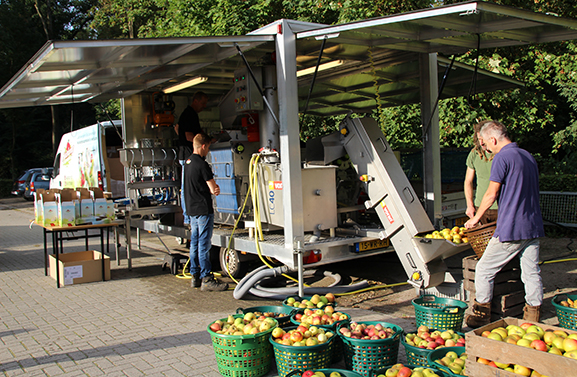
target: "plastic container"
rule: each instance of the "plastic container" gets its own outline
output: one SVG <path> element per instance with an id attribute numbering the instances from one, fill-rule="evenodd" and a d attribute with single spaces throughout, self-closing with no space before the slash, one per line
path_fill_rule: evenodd
<path id="1" fill-rule="evenodd" d="M 344 352 L 343 353 L 346 369 L 354 371 L 366 377 L 369 376 L 370 369 L 379 369 L 389 365 L 397 364 L 400 339 L 403 330 L 400 326 L 390 323 L 375 321 L 364 321 L 356 323 L 370 325 L 375 325 L 379 323 L 384 327 L 389 327 L 395 331 L 390 338 L 375 340 L 365 340 L 346 337 L 339 332 L 339 338 L 343 343 Z M 341 323 L 338 328 L 343 327 Z"/>
<path id="2" fill-rule="evenodd" d="M 424 366 L 407 364 L 402 364 L 405 366 L 413 370 L 414 368 L 423 367 L 431 370 L 436 373 L 439 377 L 447 377 L 448 375 L 443 371 L 432 367 L 428 367 Z M 369 374 L 369 377 L 376 377 L 380 375 L 385 375 L 386 371 L 392 367 L 394 365 L 390 365 L 381 369 L 372 369 Z"/>
<path id="3" fill-rule="evenodd" d="M 466 302 L 454 299 L 437 297 L 433 295 L 424 295 L 411 301 L 415 309 L 416 324 L 417 328 L 422 325 L 439 330 L 447 330 L 451 329 L 457 332 L 461 332 L 465 311 L 468 306 Z"/>
<path id="4" fill-rule="evenodd" d="M 555 308 L 559 323 L 559 326 L 568 329 L 573 330 L 577 330 L 577 308 L 566 307 L 560 304 L 564 297 L 573 300 L 577 300 L 577 295 L 565 294 L 558 294 L 552 299 L 552 303 Z"/>
<path id="5" fill-rule="evenodd" d="M 407 344 L 405 339 L 406 333 L 403 333 L 401 337 L 401 344 L 404 346 L 406 354 L 407 363 L 412 365 L 419 366 L 430 366 L 427 359 L 429 354 L 435 350 L 429 349 L 425 349 Z M 460 336 L 464 338 L 464 333 L 457 332 Z M 431 333 L 436 330 L 430 330 Z M 445 346 L 440 348 L 446 348 Z"/>
<path id="6" fill-rule="evenodd" d="M 300 370 L 305 371 L 311 369 L 319 369 L 328 368 L 331 363 L 333 342 L 336 337 L 336 333 L 325 343 L 314 346 L 301 346 L 299 347 L 280 344 L 274 341 L 271 335 L 269 341 L 273 348 L 278 373 L 280 377 L 286 376 L 291 372 L 295 370 Z M 297 327 L 292 326 L 285 329 L 287 332 Z"/>
<path id="7" fill-rule="evenodd" d="M 465 347 L 444 347 L 434 350 L 428 356 L 428 364 L 435 368 L 440 370 L 448 376 L 462 376 L 453 372 L 447 367 L 440 364 L 435 361 L 444 357 L 447 353 L 451 351 L 455 352 L 459 356 L 467 351 Z"/>
<path id="8" fill-rule="evenodd" d="M 211 337 L 219 372 L 226 377 L 259 377 L 265 375 L 269 372 L 273 358 L 273 352 L 269 339 L 274 328 L 277 327 L 278 322 L 275 319 L 275 325 L 268 330 L 257 334 L 243 335 L 230 335 L 218 334 L 211 330 L 210 325 L 206 327 Z M 235 314 L 234 318 L 242 318 L 243 314 Z"/>

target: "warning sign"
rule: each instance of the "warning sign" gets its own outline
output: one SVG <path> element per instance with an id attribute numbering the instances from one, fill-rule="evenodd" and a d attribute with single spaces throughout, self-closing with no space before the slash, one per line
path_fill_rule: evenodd
<path id="1" fill-rule="evenodd" d="M 282 182 L 283 181 L 269 181 L 269 190 L 282 190 L 283 187 Z"/>
<path id="2" fill-rule="evenodd" d="M 394 223 L 394 219 L 389 209 L 383 199 L 380 204 L 386 217 L 390 224 Z"/>

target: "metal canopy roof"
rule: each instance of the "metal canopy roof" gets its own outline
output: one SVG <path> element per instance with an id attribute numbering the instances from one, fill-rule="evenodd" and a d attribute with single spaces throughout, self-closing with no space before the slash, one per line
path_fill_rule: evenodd
<path id="1" fill-rule="evenodd" d="M 327 26 L 290 20 L 289 26 L 296 34 L 297 64 L 299 70 L 316 65 L 321 43 L 320 39 L 327 38 L 322 62 L 341 60 L 341 66 L 319 72 L 311 96 L 308 113 L 320 115 L 370 111 L 376 106 L 377 90 L 382 106 L 419 102 L 419 53 L 439 52 L 447 55 L 461 53 L 477 47 L 479 37 L 481 48 L 488 48 L 577 38 L 577 21 L 481 2 L 469 2 L 333 26 Z M 121 40 L 57 41 L 48 42 L 0 91 L 0 108 L 20 107 L 80 102 L 100 102 L 115 98 L 122 98 L 144 91 L 157 91 L 189 78 L 200 76 L 209 78 L 201 84 L 177 93 L 184 95 L 201 89 L 217 100 L 233 88 L 233 71 L 244 65 L 232 43 L 238 43 L 251 65 L 260 65 L 267 54 L 274 52 L 274 40 L 277 30 L 274 23 L 245 36 Z M 444 89 L 443 98 L 469 94 L 474 68 L 462 64 L 455 64 Z M 475 91 L 483 92 L 506 88 L 521 83 L 484 71 L 479 71 Z M 309 92 L 312 75 L 299 77 L 299 103 L 302 111 Z M 448 61 L 439 56 L 439 73 L 443 73 Z"/>

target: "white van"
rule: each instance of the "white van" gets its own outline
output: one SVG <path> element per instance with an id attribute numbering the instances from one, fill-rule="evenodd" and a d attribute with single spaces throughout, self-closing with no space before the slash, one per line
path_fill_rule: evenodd
<path id="1" fill-rule="evenodd" d="M 119 119 L 112 122 L 103 122 L 70 132 L 62 136 L 54 161 L 53 177 L 50 183 L 50 188 L 98 187 L 104 191 L 112 192 L 114 198 L 125 197 L 124 168 L 120 162 L 118 150 L 123 148 L 123 143 L 120 135 L 122 123 Z"/>

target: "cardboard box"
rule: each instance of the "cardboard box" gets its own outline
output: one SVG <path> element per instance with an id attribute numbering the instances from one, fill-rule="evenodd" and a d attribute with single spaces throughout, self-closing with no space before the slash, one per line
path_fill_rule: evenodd
<path id="1" fill-rule="evenodd" d="M 43 216 L 41 203 L 41 194 L 47 191 L 43 189 L 39 189 L 34 192 L 33 193 L 34 200 L 34 204 L 35 222 L 39 224 L 43 224 Z"/>
<path id="2" fill-rule="evenodd" d="M 38 223 L 45 226 L 49 226 L 54 227 L 58 226 L 58 210 L 54 192 L 50 191 L 46 191 L 45 193 L 40 194 L 40 209 L 42 212 L 41 217 L 42 221 Z"/>
<path id="3" fill-rule="evenodd" d="M 90 191 L 86 188 L 76 188 L 77 196 L 79 203 L 79 216 L 76 223 L 79 224 L 92 223 L 94 220 L 94 204 L 91 195 Z"/>
<path id="4" fill-rule="evenodd" d="M 77 196 L 74 190 L 65 189 L 55 195 L 58 209 L 58 225 L 62 227 L 69 226 L 76 226 L 76 212 L 78 207 L 77 204 Z"/>
<path id="5" fill-rule="evenodd" d="M 70 285 L 98 281 L 102 281 L 102 253 L 95 251 L 84 251 L 80 252 L 76 252 L 59 254 L 59 280 L 61 285 Z M 52 253 L 49 257 L 49 265 L 50 277 L 56 279 L 56 258 Z M 105 280 L 110 280 L 110 258 L 104 254 Z"/>
<path id="6" fill-rule="evenodd" d="M 526 323 L 536 324 L 545 331 L 549 330 L 553 331 L 558 330 L 564 331 L 568 334 L 577 333 L 576 331 L 515 318 L 508 317 L 494 322 L 465 334 L 468 358 L 466 362 L 466 371 L 469 376 L 482 377 L 515 377 L 517 374 L 492 367 L 476 362 L 478 357 L 503 363 L 516 364 L 535 370 L 541 374 L 549 376 L 571 376 L 577 369 L 577 359 L 567 357 L 491 339 L 481 336 L 482 332 L 499 327 L 504 327 Z"/>
<path id="7" fill-rule="evenodd" d="M 93 200 L 94 206 L 94 215 L 95 219 L 93 223 L 98 224 L 106 223 L 110 223 L 114 218 L 114 205 L 112 200 L 107 199 L 108 193 L 103 192 L 101 189 L 92 187 L 90 189 L 91 196 Z"/>

